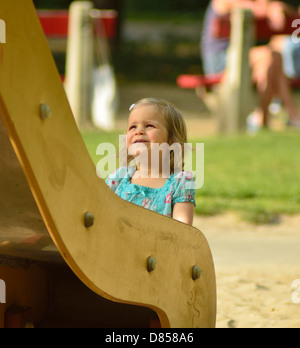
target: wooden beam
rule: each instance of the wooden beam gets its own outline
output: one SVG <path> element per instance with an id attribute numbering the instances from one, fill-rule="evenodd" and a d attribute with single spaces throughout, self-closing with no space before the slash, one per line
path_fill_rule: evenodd
<path id="1" fill-rule="evenodd" d="M 225 76 L 219 91 L 219 97 L 218 101 L 219 105 L 219 111 L 218 115 L 219 119 L 219 128 L 221 133 L 230 133 L 245 132 L 247 125 L 247 117 L 253 109 L 255 102 L 255 93 L 252 89 L 251 69 L 249 60 L 250 50 L 254 45 L 253 15 L 250 11 L 238 8 L 233 11 L 231 20 L 233 27 L 231 33 L 230 46 L 228 50 L 228 55 L 226 67 Z"/>

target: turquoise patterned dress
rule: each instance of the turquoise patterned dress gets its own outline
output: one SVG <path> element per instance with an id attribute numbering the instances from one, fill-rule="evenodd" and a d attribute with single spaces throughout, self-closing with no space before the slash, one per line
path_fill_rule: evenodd
<path id="1" fill-rule="evenodd" d="M 121 167 L 106 179 L 106 184 L 121 198 L 127 201 L 169 217 L 172 217 L 173 208 L 176 203 L 181 203 L 192 202 L 196 207 L 195 198 L 195 180 L 192 173 L 186 171 L 171 175 L 162 188 L 152 188 L 136 185 L 131 183 L 131 179 L 136 171 L 136 167 Z"/>

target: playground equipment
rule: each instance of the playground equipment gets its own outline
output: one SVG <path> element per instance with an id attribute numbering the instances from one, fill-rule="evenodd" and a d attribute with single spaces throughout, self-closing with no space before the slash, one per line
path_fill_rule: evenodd
<path id="1" fill-rule="evenodd" d="M 31 0 L 3 0 L 0 4 L 0 13 L 8 27 L 6 44 L 0 46 L 0 235 L 0 278 L 5 286 L 5 301 L 0 302 L 0 327 L 56 327 L 61 326 L 146 327 L 158 319 L 162 327 L 185 328 L 214 327 L 216 318 L 216 286 L 213 259 L 206 239 L 199 230 L 133 205 L 118 198 L 97 175 L 95 167 L 89 156 L 75 122 L 62 84 L 34 7 Z"/>

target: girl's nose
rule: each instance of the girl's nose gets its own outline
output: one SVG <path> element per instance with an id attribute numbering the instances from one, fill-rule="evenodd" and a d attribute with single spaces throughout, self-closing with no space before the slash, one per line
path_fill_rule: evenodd
<path id="1" fill-rule="evenodd" d="M 145 134 L 145 132 L 144 128 L 138 127 L 140 128 L 136 128 L 136 130 L 135 134 L 137 135 L 141 134 Z"/>

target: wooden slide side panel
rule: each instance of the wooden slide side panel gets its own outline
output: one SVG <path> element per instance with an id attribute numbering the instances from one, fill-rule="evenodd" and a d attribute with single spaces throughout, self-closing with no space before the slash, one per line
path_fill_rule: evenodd
<path id="1" fill-rule="evenodd" d="M 138 207 L 119 199 L 96 174 L 95 166 L 90 158 L 73 118 L 62 84 L 34 7 L 31 0 L 1 0 L 0 5 L 0 13 L 7 26 L 7 44 L 1 45 L 0 82 L 0 113 L 19 161 L 22 167 L 48 232 L 64 259 L 79 278 L 96 293 L 112 301 L 149 307 L 157 312 L 163 327 L 214 327 L 216 316 L 216 291 L 214 267 L 210 250 L 206 240 L 202 233 L 196 229 Z M 84 214 L 90 211 L 95 217 L 95 224 L 87 230 L 84 225 Z M 43 102 L 51 107 L 51 115 L 46 119 L 42 119 L 39 114 L 40 106 Z M 157 260 L 157 268 L 151 273 L 147 272 L 146 261 L 150 255 Z M 202 270 L 202 277 L 195 281 L 191 277 L 193 265 L 198 265 Z"/>
<path id="2" fill-rule="evenodd" d="M 21 166 L 14 152 L 2 120 L 0 116 L 0 255 L 21 258 L 28 258 L 33 260 L 60 263 L 62 262 L 62 258 L 54 244 L 48 232 L 29 187 Z"/>

